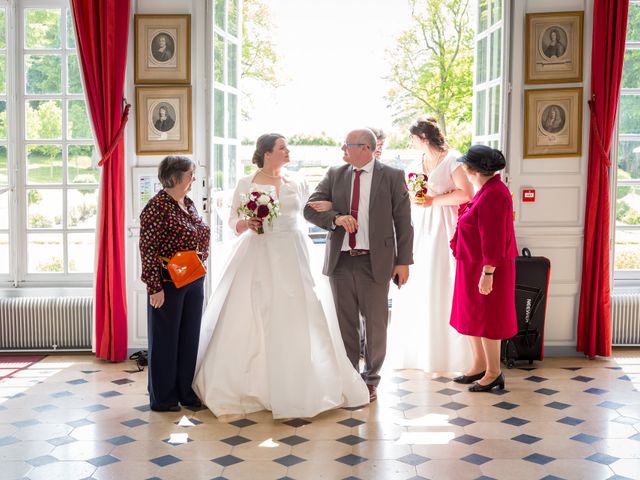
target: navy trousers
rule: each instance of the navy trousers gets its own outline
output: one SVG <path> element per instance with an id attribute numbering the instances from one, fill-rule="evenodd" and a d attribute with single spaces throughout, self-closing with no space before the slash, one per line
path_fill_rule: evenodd
<path id="1" fill-rule="evenodd" d="M 178 289 L 170 281 L 164 284 L 165 302 L 159 310 L 148 305 L 148 362 L 150 405 L 152 409 L 163 410 L 176 405 L 193 405 L 198 399 L 192 388 L 196 362 L 204 296 L 204 277 Z"/>

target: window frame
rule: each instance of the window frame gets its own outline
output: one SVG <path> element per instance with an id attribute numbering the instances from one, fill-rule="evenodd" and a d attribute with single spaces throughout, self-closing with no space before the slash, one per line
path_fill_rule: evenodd
<path id="1" fill-rule="evenodd" d="M 0 287 L 35 287 L 56 286 L 83 287 L 92 285 L 95 272 L 95 260 L 89 272 L 68 272 L 71 247 L 68 235 L 89 234 L 95 236 L 98 224 L 94 228 L 68 226 L 68 215 L 69 192 L 80 189 L 94 190 L 97 201 L 96 206 L 99 210 L 100 172 L 96 183 L 71 183 L 69 176 L 68 147 L 86 145 L 93 147 L 93 161 L 97 162 L 93 131 L 88 139 L 70 139 L 68 118 L 71 101 L 80 99 L 84 104 L 91 130 L 91 121 L 84 89 L 81 93 L 68 93 L 69 64 L 68 59 L 73 55 L 77 55 L 77 44 L 70 48 L 67 43 L 69 28 L 73 28 L 73 14 L 68 0 L 0 0 L 0 6 L 6 7 L 7 35 L 7 109 L 9 188 L 9 223 L 10 263 L 9 274 L 0 274 Z M 61 11 L 60 26 L 60 47 L 48 49 L 28 49 L 25 43 L 25 29 L 26 13 L 27 9 L 55 9 Z M 50 100 L 59 101 L 61 106 L 61 139 L 27 139 L 26 116 L 26 105 L 31 100 Z M 30 94 L 26 92 L 26 55 L 60 55 L 60 94 Z M 28 183 L 27 168 L 27 153 L 30 145 L 53 145 L 61 147 L 62 166 L 61 183 Z M 61 215 L 61 224 L 55 228 L 35 229 L 29 227 L 27 215 L 27 190 L 59 190 L 62 196 Z M 29 272 L 29 235 L 35 233 L 61 235 L 63 272 Z"/>

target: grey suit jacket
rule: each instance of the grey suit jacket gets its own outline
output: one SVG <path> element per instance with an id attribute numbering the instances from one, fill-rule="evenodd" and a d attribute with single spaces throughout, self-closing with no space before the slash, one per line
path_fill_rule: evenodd
<path id="1" fill-rule="evenodd" d="M 389 282 L 395 265 L 413 265 L 413 230 L 409 196 L 404 178 L 404 172 L 381 163 L 376 160 L 374 165 L 371 188 L 369 211 L 369 230 L 370 256 L 374 280 L 378 283 Z M 332 231 L 334 217 L 338 214 L 349 214 L 353 169 L 350 164 L 340 166 L 330 168 L 308 201 L 324 200 L 333 202 L 333 209 L 326 212 L 317 212 L 307 205 L 304 209 L 304 217 L 310 222 L 328 231 L 323 273 L 331 276 L 338 262 L 345 234 L 345 230 L 341 226 Z"/>

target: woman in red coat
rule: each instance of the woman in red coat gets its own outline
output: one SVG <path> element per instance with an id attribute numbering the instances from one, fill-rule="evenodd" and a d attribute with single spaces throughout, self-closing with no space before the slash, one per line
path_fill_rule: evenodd
<path id="1" fill-rule="evenodd" d="M 474 145 L 457 161 L 462 163 L 469 180 L 477 188 L 477 192 L 459 218 L 456 232 L 451 242 L 453 254 L 456 259 L 456 275 L 450 324 L 460 333 L 469 336 L 473 357 L 472 364 L 465 374 L 453 379 L 456 383 L 471 384 L 469 390 L 475 392 L 490 391 L 495 387 L 504 388 L 505 379 L 500 369 L 500 340 L 512 337 L 517 331 L 515 303 L 515 260 L 517 249 L 513 224 L 513 210 L 511 194 L 496 172 L 504 168 L 506 164 L 503 154 L 499 151 L 484 145 Z"/>

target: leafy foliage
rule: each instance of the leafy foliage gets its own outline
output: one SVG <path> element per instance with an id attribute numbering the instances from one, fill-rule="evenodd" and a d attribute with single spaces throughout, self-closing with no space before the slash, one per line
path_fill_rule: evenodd
<path id="1" fill-rule="evenodd" d="M 386 97 L 394 112 L 395 124 L 407 125 L 418 116 L 428 112 L 436 117 L 450 144 L 459 148 L 470 141 L 470 128 L 459 126 L 471 123 L 472 103 L 473 32 L 469 17 L 470 0 L 408 0 L 411 7 L 414 25 L 398 38 L 396 51 L 387 51 L 390 64 L 389 79 L 393 85 Z M 449 127 L 457 124 L 457 129 Z"/>
<path id="2" fill-rule="evenodd" d="M 288 142 L 290 145 L 309 145 L 332 146 L 336 146 L 339 144 L 332 138 L 330 137 L 323 132 L 319 135 L 299 134 L 295 134 L 289 137 Z"/>

